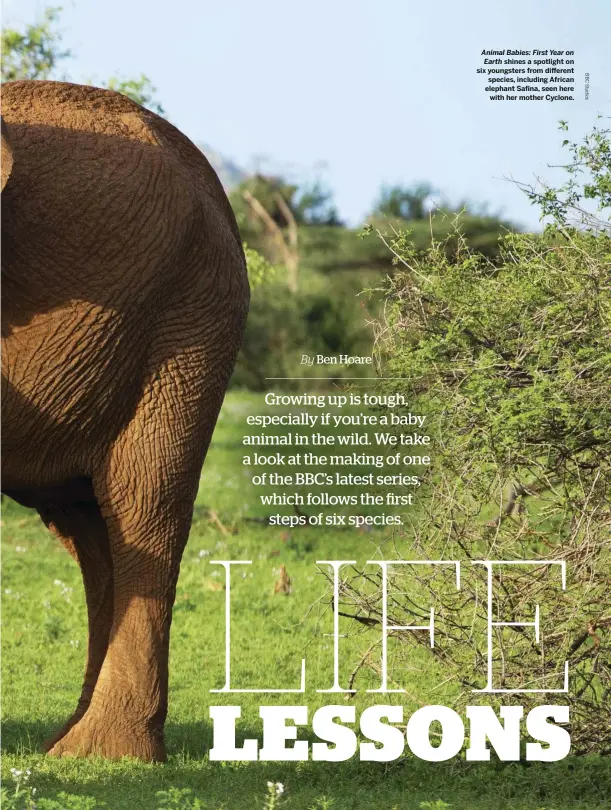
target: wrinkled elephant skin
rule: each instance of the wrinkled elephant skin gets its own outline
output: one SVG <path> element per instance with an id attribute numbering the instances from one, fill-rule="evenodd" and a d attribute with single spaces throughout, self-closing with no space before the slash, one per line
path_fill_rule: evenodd
<path id="1" fill-rule="evenodd" d="M 165 760 L 163 728 L 167 710 L 169 629 L 181 556 L 188 536 L 201 469 L 242 338 L 249 297 L 244 257 L 234 216 L 215 172 L 191 142 L 165 120 L 111 91 L 56 82 L 23 81 L 3 84 L 2 173 L 2 490 L 22 504 L 35 509 L 80 565 L 86 594 L 89 630 L 87 664 L 81 696 L 74 715 L 47 745 L 53 755 L 135 756 L 152 762 Z"/>

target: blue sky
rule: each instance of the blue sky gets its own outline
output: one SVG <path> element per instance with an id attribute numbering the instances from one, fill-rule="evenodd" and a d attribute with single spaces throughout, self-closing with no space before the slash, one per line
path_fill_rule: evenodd
<path id="1" fill-rule="evenodd" d="M 62 23 L 65 44 L 76 56 L 63 67 L 73 81 L 100 80 L 116 73 L 126 77 L 147 73 L 155 85 L 169 119 L 195 141 L 205 142 L 245 168 L 253 168 L 257 157 L 297 178 L 321 174 L 335 194 L 340 214 L 353 224 L 363 220 L 382 184 L 429 181 L 452 201 L 467 197 L 526 225 L 535 226 L 539 216 L 507 176 L 530 183 L 536 175 L 553 182 L 556 171 L 547 167 L 562 160 L 557 121 L 566 118 L 576 139 L 593 126 L 597 113 L 611 114 L 611 1 L 591 0 L 580 8 L 571 0 L 467 0 L 463 2 L 397 0 L 310 0 L 306 3 L 275 0 L 64 0 Z M 491 102 L 484 92 L 483 78 L 476 74 L 482 49 L 570 49 L 575 50 L 577 102 Z M 44 0 L 4 0 L 4 25 L 33 22 L 49 3 Z M 590 100 L 584 100 L 584 72 L 591 75 Z"/>

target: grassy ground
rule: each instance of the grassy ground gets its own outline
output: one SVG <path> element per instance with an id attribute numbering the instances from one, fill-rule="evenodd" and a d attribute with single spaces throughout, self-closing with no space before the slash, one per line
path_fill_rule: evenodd
<path id="1" fill-rule="evenodd" d="M 326 585 L 314 562 L 323 559 L 370 560 L 383 541 L 384 533 L 343 530 L 269 528 L 256 520 L 272 508 L 258 506 L 249 471 L 242 468 L 244 417 L 260 409 L 260 398 L 232 392 L 224 406 L 202 478 L 190 541 L 183 560 L 172 629 L 170 711 L 166 729 L 169 764 L 155 767 L 126 760 L 115 763 L 98 760 L 54 760 L 39 753 L 41 742 L 70 715 L 79 693 L 86 645 L 86 618 L 79 572 L 69 556 L 48 534 L 35 515 L 8 502 L 3 515 L 3 773 L 7 790 L 14 792 L 12 769 L 32 769 L 30 781 L 39 796 L 54 798 L 62 791 L 103 801 L 113 810 L 153 810 L 161 805 L 157 793 L 172 787 L 191 790 L 211 810 L 268 807 L 266 781 L 281 782 L 286 788 L 277 806 L 302 810 L 332 808 L 336 810 L 408 810 L 449 805 L 455 810 L 573 810 L 611 807 L 611 767 L 600 758 L 569 758 L 556 764 L 426 763 L 410 757 L 386 765 L 362 763 L 356 759 L 341 763 L 214 763 L 206 756 L 213 736 L 207 710 L 210 705 L 242 704 L 241 737 L 260 736 L 259 705 L 268 703 L 307 704 L 311 715 L 319 705 L 341 701 L 315 691 L 332 685 L 331 617 L 322 600 Z M 302 657 L 307 659 L 307 695 L 219 695 L 208 692 L 224 684 L 224 599 L 222 567 L 209 564 L 211 559 L 252 560 L 252 565 L 238 570 L 232 581 L 232 682 L 242 688 L 297 688 Z M 407 672 L 394 673 L 408 691 L 400 698 L 407 714 L 423 704 L 450 700 L 456 687 L 445 683 L 430 660 L 416 653 Z M 375 630 L 341 640 L 343 683 L 375 636 Z M 357 680 L 356 712 L 373 702 L 399 702 L 396 696 L 365 695 L 363 690 L 380 686 L 374 673 L 362 671 Z M 273 595 L 280 564 L 285 565 L 294 585 L 290 596 Z M 60 799 L 57 808 L 96 807 L 76 800 Z M 164 806 L 187 809 L 193 804 L 167 801 Z M 220 523 L 210 519 L 210 509 L 217 513 Z"/>

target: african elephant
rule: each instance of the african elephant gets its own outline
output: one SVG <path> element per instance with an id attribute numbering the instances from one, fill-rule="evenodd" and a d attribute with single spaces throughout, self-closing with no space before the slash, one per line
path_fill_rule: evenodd
<path id="1" fill-rule="evenodd" d="M 169 629 L 181 556 L 188 536 L 202 466 L 242 338 L 250 298 L 245 261 L 235 218 L 219 180 L 201 152 L 171 124 L 123 96 L 107 90 L 59 82 L 21 81 L 3 84 L 2 190 L 2 488 L 12 499 L 35 509 L 80 565 L 86 596 L 89 638 L 83 690 L 74 715 L 46 746 L 53 755 L 135 756 L 152 762 L 165 760 L 163 728 L 167 710 Z"/>

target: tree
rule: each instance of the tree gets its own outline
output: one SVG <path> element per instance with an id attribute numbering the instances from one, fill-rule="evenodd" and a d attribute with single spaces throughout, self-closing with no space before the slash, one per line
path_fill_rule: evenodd
<path id="1" fill-rule="evenodd" d="M 299 245 L 301 228 L 317 225 L 337 226 L 341 224 L 335 207 L 332 203 L 332 195 L 319 181 L 301 188 L 280 175 L 265 175 L 258 173 L 241 182 L 231 193 L 230 197 L 241 231 L 247 240 L 265 253 L 271 261 L 285 266 L 287 270 L 288 284 L 292 292 L 296 292 L 298 285 L 300 254 Z"/>
<path id="2" fill-rule="evenodd" d="M 253 238 L 257 246 L 262 248 L 272 261 L 281 264 L 286 268 L 289 288 L 293 293 L 297 291 L 299 271 L 298 226 L 291 206 L 296 190 L 296 186 L 289 185 L 281 178 L 255 175 L 239 185 L 230 197 L 242 234 L 246 234 L 249 241 Z"/>
<path id="3" fill-rule="evenodd" d="M 611 563 L 611 237 L 609 233 L 611 153 L 609 131 L 598 129 L 580 145 L 565 143 L 572 151 L 567 184 L 531 196 L 553 220 L 542 234 L 508 234 L 501 243 L 501 260 L 493 264 L 470 249 L 459 233 L 457 251 L 449 255 L 440 242 L 424 254 L 415 250 L 408 234 L 397 234 L 389 244 L 398 269 L 386 288 L 385 319 L 378 322 L 376 346 L 384 377 L 395 378 L 379 384 L 386 393 L 403 393 L 412 410 L 426 414 L 435 441 L 432 467 L 423 475 L 417 509 L 405 515 L 403 532 L 392 539 L 401 559 L 532 560 L 538 564 L 497 570 L 493 578 L 494 618 L 514 625 L 494 633 L 495 656 L 493 673 L 496 687 L 511 689 L 557 689 L 563 686 L 565 660 L 569 662 L 571 718 L 573 751 L 609 753 L 609 697 L 611 693 L 611 601 L 608 582 Z M 473 701 L 472 689 L 482 688 L 487 679 L 486 620 L 486 572 L 482 566 L 468 566 L 458 592 L 452 571 L 418 575 L 419 595 L 411 602 L 392 600 L 388 625 L 424 624 L 434 604 L 436 645 L 432 653 L 462 688 L 458 701 Z M 346 585 L 345 595 L 373 622 L 381 620 L 380 590 L 365 592 L 358 581 Z M 502 694 L 503 700 L 528 707 L 550 698 L 546 694 Z M 539 604 L 541 644 L 518 623 L 532 619 Z M 598 226 L 574 220 L 586 201 L 596 208 Z M 566 590 L 562 590 L 558 569 L 545 563 L 548 559 L 567 563 Z M 428 645 L 428 637 L 410 632 L 398 636 L 410 644 Z M 397 576 L 389 586 L 395 594 L 401 587 Z"/>
<path id="4" fill-rule="evenodd" d="M 24 30 L 3 29 L 2 36 L 1 73 L 2 82 L 24 79 L 44 80 L 54 78 L 58 65 L 63 61 L 73 56 L 70 50 L 61 50 L 62 35 L 57 27 L 62 7 L 50 7 L 45 10 L 41 21 L 31 25 L 26 25 Z M 143 73 L 139 78 L 123 79 L 115 76 L 100 85 L 127 96 L 139 104 L 161 115 L 166 114 L 155 96 L 157 90 Z"/>
<path id="5" fill-rule="evenodd" d="M 319 179 L 310 184 L 298 189 L 297 197 L 294 203 L 296 220 L 302 224 L 339 227 L 343 224 L 333 200 L 333 193 L 322 184 Z"/>
<path id="6" fill-rule="evenodd" d="M 410 220 L 419 220 L 426 219 L 429 213 L 429 209 L 426 204 L 435 192 L 434 188 L 429 183 L 423 182 L 410 187 L 406 187 L 398 185 L 392 186 L 384 186 L 372 212 L 373 217 L 382 216 L 395 219 Z"/>
<path id="7" fill-rule="evenodd" d="M 62 36 L 56 27 L 62 7 L 46 8 L 41 22 L 26 26 L 24 32 L 9 28 L 2 31 L 1 71 L 2 81 L 11 81 L 23 79 L 48 79 L 61 61 L 73 56 L 70 51 L 61 49 Z"/>
<path id="8" fill-rule="evenodd" d="M 552 226 L 562 228 L 574 226 L 582 227 L 595 232 L 602 230 L 611 234 L 610 218 L 608 213 L 611 208 L 611 152 L 610 129 L 596 125 L 581 143 L 571 142 L 567 137 L 563 141 L 563 146 L 569 149 L 570 161 L 562 167 L 566 170 L 568 180 L 558 189 L 544 185 L 536 187 L 522 183 L 517 183 L 527 195 L 532 203 L 541 207 L 541 219 L 550 218 Z M 564 132 L 568 132 L 568 122 L 560 121 L 559 128 Z M 583 184 L 579 182 L 580 178 L 585 173 L 587 178 Z"/>
<path id="9" fill-rule="evenodd" d="M 302 186 L 291 182 L 281 175 L 255 173 L 243 181 L 233 192 L 237 210 L 245 208 L 241 202 L 244 191 L 247 191 L 259 200 L 276 224 L 281 228 L 287 227 L 291 219 L 299 225 L 323 225 L 338 226 L 342 224 L 333 201 L 333 194 L 318 180 Z M 286 210 L 287 205 L 290 215 Z"/>

